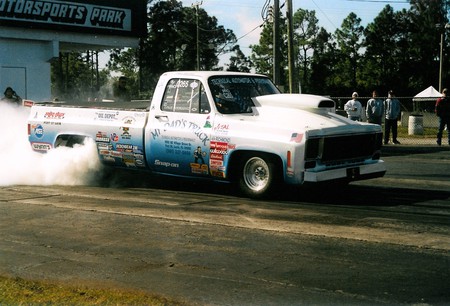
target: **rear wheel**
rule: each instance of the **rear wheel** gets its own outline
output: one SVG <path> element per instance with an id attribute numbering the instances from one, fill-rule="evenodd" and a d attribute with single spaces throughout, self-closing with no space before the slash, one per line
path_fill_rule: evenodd
<path id="1" fill-rule="evenodd" d="M 252 198 L 264 198 L 268 196 L 278 182 L 277 172 L 275 164 L 271 158 L 261 154 L 256 155 L 247 155 L 242 158 L 240 164 L 239 187 L 242 193 Z"/>
<path id="2" fill-rule="evenodd" d="M 73 148 L 76 144 L 83 145 L 86 138 L 87 137 L 77 135 L 59 135 L 55 142 L 55 148 L 61 146 Z"/>

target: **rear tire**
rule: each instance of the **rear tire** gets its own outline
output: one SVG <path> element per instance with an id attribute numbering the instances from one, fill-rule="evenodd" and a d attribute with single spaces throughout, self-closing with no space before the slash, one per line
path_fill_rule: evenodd
<path id="1" fill-rule="evenodd" d="M 278 182 L 277 170 L 275 164 L 271 158 L 262 154 L 253 154 L 251 155 L 247 155 L 242 158 L 239 169 L 239 189 L 246 196 L 257 199 L 266 198 L 271 194 Z"/>
<path id="2" fill-rule="evenodd" d="M 86 138 L 86 137 L 78 135 L 59 135 L 55 142 L 55 148 L 62 146 L 72 148 L 76 145 L 83 145 Z"/>

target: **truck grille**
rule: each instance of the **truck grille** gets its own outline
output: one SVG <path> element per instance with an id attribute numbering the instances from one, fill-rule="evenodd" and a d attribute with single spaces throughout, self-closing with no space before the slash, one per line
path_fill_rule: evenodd
<path id="1" fill-rule="evenodd" d="M 314 167 L 317 163 L 337 166 L 342 164 L 355 163 L 360 163 L 369 158 L 378 159 L 382 141 L 382 133 L 374 133 L 370 134 L 339 136 L 312 138 L 307 140 L 306 143 L 305 164 L 308 169 Z"/>

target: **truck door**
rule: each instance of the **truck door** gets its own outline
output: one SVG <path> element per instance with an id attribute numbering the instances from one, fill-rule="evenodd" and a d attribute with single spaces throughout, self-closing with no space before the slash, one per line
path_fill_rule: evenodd
<path id="1" fill-rule="evenodd" d="M 209 176 L 209 163 L 210 133 L 212 128 L 210 115 L 211 107 L 206 95 L 203 84 L 199 80 L 182 78 L 173 78 L 167 83 L 161 103 L 154 103 L 151 110 L 145 136 L 147 147 L 146 158 L 150 168 L 154 171 L 179 175 Z"/>

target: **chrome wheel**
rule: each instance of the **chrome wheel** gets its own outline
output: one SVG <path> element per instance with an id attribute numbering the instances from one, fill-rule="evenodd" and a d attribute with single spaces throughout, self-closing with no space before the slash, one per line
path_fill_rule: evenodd
<path id="1" fill-rule="evenodd" d="M 268 164 L 262 158 L 258 157 L 251 157 L 245 164 L 243 170 L 243 179 L 247 187 L 254 192 L 257 192 L 267 188 L 270 181 L 270 170 Z"/>
<path id="2" fill-rule="evenodd" d="M 276 157 L 262 153 L 251 153 L 249 152 L 241 157 L 239 169 L 239 180 L 237 180 L 241 192 L 248 197 L 257 199 L 266 198 L 272 195 L 272 192 L 280 179 L 281 164 L 277 167 Z"/>

